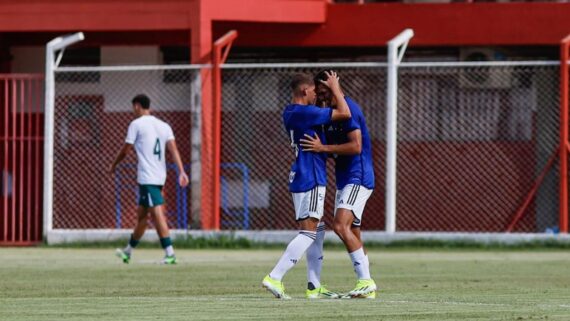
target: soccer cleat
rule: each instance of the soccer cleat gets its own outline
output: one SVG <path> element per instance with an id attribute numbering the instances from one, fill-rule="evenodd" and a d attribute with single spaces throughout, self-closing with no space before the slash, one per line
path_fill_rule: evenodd
<path id="1" fill-rule="evenodd" d="M 345 295 L 343 298 L 371 298 L 371 299 L 375 298 L 375 292 L 377 289 L 375 282 L 371 279 L 359 279 L 357 282 L 356 287 Z"/>
<path id="2" fill-rule="evenodd" d="M 341 297 L 338 293 L 330 291 L 323 286 L 320 287 L 312 290 L 307 289 L 306 292 L 306 298 L 311 299 L 320 299 L 324 298 L 331 299 L 336 299 Z"/>
<path id="3" fill-rule="evenodd" d="M 340 298 L 345 299 L 375 299 L 376 297 L 376 291 L 374 291 L 367 294 L 352 296 L 351 296 L 348 294 L 345 295 Z"/>
<path id="4" fill-rule="evenodd" d="M 159 263 L 166 265 L 172 265 L 177 264 L 177 260 L 175 256 L 173 255 L 171 256 L 165 256 L 161 262 Z"/>
<path id="5" fill-rule="evenodd" d="M 367 294 L 361 296 L 360 298 L 371 299 L 375 299 L 376 297 L 376 291 L 372 291 L 374 292 L 371 292 Z"/>
<path id="6" fill-rule="evenodd" d="M 273 279 L 268 275 L 266 276 L 265 276 L 262 282 L 262 285 L 277 298 L 280 299 L 291 299 L 290 295 L 285 294 L 284 284 L 280 281 Z"/>
<path id="7" fill-rule="evenodd" d="M 117 248 L 115 253 L 117 257 L 121 258 L 123 262 L 123 263 L 128 264 L 130 260 L 130 254 L 129 254 L 125 252 L 121 249 Z"/>

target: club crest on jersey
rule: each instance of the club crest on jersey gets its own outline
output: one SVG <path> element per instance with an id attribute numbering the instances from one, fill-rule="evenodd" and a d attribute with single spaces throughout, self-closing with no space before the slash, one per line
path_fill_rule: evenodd
<path id="1" fill-rule="evenodd" d="M 292 183 L 294 180 L 296 172 L 292 171 L 291 171 L 289 175 L 289 183 Z"/>

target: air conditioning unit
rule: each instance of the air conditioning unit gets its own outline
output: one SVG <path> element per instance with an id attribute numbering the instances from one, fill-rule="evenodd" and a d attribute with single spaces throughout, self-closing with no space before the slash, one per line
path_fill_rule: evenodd
<path id="1" fill-rule="evenodd" d="M 470 88 L 489 89 L 508 88 L 512 87 L 513 83 L 512 67 L 496 66 L 492 66 L 480 65 L 482 66 L 462 67 L 459 76 L 459 85 L 463 88 Z M 505 55 L 495 50 L 487 48 L 466 48 L 460 50 L 460 61 L 465 62 L 485 62 L 502 61 L 506 60 Z"/>

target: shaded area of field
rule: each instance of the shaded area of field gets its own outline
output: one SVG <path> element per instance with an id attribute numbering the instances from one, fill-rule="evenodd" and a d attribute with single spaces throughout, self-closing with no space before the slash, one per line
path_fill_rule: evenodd
<path id="1" fill-rule="evenodd" d="M 341 300 L 307 301 L 304 296 L 306 270 L 304 260 L 285 277 L 285 285 L 294 300 L 282 301 L 274 299 L 260 287 L 260 281 L 281 255 L 281 250 L 181 250 L 177 252 L 180 262 L 177 266 L 162 266 L 157 264 L 162 255 L 161 250 L 143 249 L 136 252 L 131 265 L 124 265 L 115 257 L 112 249 L 0 248 L 0 320 L 294 320 L 354 320 L 359 318 L 374 320 L 563 320 L 570 319 L 570 254 L 566 251 L 425 251 L 373 251 L 369 253 L 372 273 L 381 288 L 377 300 Z M 355 282 L 350 262 L 344 251 L 330 249 L 326 254 L 322 281 L 332 290 L 349 291 Z"/>

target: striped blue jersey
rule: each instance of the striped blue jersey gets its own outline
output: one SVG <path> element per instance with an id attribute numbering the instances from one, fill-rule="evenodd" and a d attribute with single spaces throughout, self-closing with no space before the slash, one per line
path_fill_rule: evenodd
<path id="1" fill-rule="evenodd" d="M 295 193 L 305 192 L 312 189 L 316 186 L 327 186 L 326 165 L 326 154 L 303 151 L 299 146 L 300 140 L 307 134 L 314 137 L 315 132 L 325 145 L 326 141 L 323 125 L 331 123 L 332 109 L 328 108 L 322 108 L 312 105 L 305 105 L 291 104 L 285 107 L 283 114 L 283 121 L 291 142 L 291 146 L 295 153 L 295 160 L 291 168 L 289 179 L 289 191 Z"/>
<path id="2" fill-rule="evenodd" d="M 349 184 L 361 185 L 369 189 L 374 189 L 374 173 L 372 159 L 371 142 L 364 116 L 358 104 L 345 95 L 345 99 L 349 107 L 352 116 L 351 119 L 332 123 L 326 127 L 326 134 L 329 144 L 342 144 L 348 142 L 348 133 L 354 130 L 361 129 L 362 145 L 361 153 L 357 155 L 334 155 L 335 159 L 335 172 L 337 189 L 340 190 Z"/>

